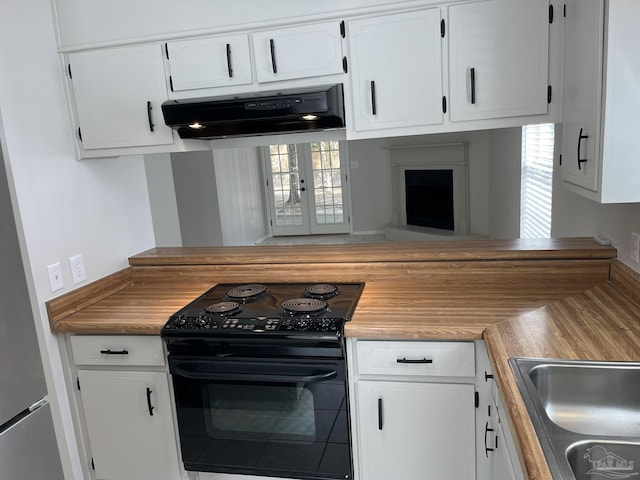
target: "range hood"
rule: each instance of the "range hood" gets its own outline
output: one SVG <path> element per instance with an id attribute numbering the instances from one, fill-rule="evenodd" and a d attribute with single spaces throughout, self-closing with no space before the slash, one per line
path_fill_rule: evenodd
<path id="1" fill-rule="evenodd" d="M 180 137 L 184 139 L 198 138 L 206 139 L 302 132 L 341 128 L 345 126 L 344 117 L 343 92 L 342 84 L 322 89 L 284 92 L 248 98 L 237 98 L 229 99 L 207 98 L 165 101 L 161 106 L 165 122 L 169 127 L 177 130 Z"/>

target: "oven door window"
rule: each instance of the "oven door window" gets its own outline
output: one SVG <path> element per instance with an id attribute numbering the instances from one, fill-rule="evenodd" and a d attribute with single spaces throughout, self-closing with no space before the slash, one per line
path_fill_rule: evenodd
<path id="1" fill-rule="evenodd" d="M 183 460 L 186 470 L 238 473 L 303 478 L 351 478 L 351 461 L 346 400 L 346 385 L 344 368 L 341 362 L 319 361 L 315 362 L 271 360 L 254 361 L 194 359 L 182 360 L 169 357 L 174 387 Z"/>
<path id="2" fill-rule="evenodd" d="M 207 412 L 205 418 L 208 436 L 215 438 L 269 438 L 273 441 L 298 441 L 313 442 L 317 440 L 315 416 L 316 410 L 313 393 L 304 383 L 296 384 L 254 385 L 236 384 L 221 384 L 207 385 L 203 391 L 203 403 Z"/>

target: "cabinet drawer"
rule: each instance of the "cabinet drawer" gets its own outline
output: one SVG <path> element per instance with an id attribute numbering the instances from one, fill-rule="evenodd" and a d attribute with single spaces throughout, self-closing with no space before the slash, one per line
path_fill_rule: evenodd
<path id="1" fill-rule="evenodd" d="M 89 335 L 70 336 L 71 347 L 75 365 L 118 365 L 127 366 L 131 365 L 152 366 L 163 366 L 165 362 L 165 355 L 163 350 L 162 341 L 159 336 Z"/>
<path id="2" fill-rule="evenodd" d="M 475 376 L 475 355 L 473 342 L 426 342 L 404 341 L 358 341 L 356 345 L 356 358 L 358 373 L 376 375 L 436 376 L 471 377 Z"/>

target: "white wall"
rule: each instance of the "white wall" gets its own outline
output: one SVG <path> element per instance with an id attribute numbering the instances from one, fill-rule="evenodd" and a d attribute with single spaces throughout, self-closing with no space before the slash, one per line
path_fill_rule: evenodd
<path id="1" fill-rule="evenodd" d="M 393 209 L 390 158 L 389 151 L 385 149 L 385 139 L 373 139 L 347 142 L 347 151 L 349 166 L 349 177 L 351 200 L 351 209 L 352 229 L 353 233 L 362 233 L 383 232 L 385 227 L 391 220 Z"/>
<path id="2" fill-rule="evenodd" d="M 153 224 L 155 243 L 157 247 L 177 247 L 182 246 L 182 241 L 171 160 L 171 155 L 167 153 L 161 154 L 144 155 L 144 160 Z"/>
<path id="3" fill-rule="evenodd" d="M 66 474 L 69 479 L 82 478 L 73 435 L 57 337 L 50 333 L 44 302 L 54 296 L 50 291 L 45 266 L 55 262 L 61 263 L 65 286 L 57 295 L 73 289 L 68 258 L 82 252 L 89 282 L 126 267 L 128 256 L 155 246 L 142 157 L 99 159 L 81 162 L 74 159 L 71 133 L 66 110 L 62 70 L 57 53 L 50 2 L 46 0 L 2 0 L 0 16 L 0 113 L 2 117 L 2 141 L 9 172 L 10 189 L 18 206 L 17 222 L 34 309 L 36 327 L 45 365 L 45 372 Z"/>
<path id="4" fill-rule="evenodd" d="M 170 154 L 179 220 L 179 227 L 183 247 L 201 246 L 213 246 L 250 245 L 268 235 L 259 155 L 255 147 L 245 147 Z M 157 189 L 158 178 L 150 178 L 150 190 Z M 153 199 L 152 211 L 159 209 L 160 202 Z"/>
<path id="5" fill-rule="evenodd" d="M 238 245 L 250 245 L 257 241 L 265 238 L 268 234 L 266 222 L 266 213 L 265 198 L 263 193 L 262 172 L 258 150 L 252 147 L 237 149 L 220 149 L 213 152 L 223 240 L 223 245 L 227 246 Z"/>
<path id="6" fill-rule="evenodd" d="M 171 154 L 171 159 L 182 242 L 184 247 L 207 246 L 223 246 L 223 240 L 219 204 L 216 188 L 216 176 L 214 168 L 213 157 L 211 150 L 206 151 L 178 153 Z"/>
<path id="7" fill-rule="evenodd" d="M 518 238 L 520 234 L 521 174 L 521 162 L 522 142 L 521 127 L 489 131 L 489 209 L 490 213 L 489 230 L 491 238 L 502 239 L 509 239 Z"/>

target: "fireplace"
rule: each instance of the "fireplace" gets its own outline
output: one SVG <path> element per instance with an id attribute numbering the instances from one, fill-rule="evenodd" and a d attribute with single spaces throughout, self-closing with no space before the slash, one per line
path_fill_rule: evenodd
<path id="1" fill-rule="evenodd" d="M 454 231 L 454 215 L 453 170 L 449 169 L 425 169 L 415 170 L 404 170 L 405 176 L 405 195 L 406 221 L 407 225 L 421 226 Z"/>
<path id="2" fill-rule="evenodd" d="M 392 176 L 394 201 L 394 223 L 403 228 L 414 231 L 420 231 L 431 236 L 453 237 L 468 234 L 468 204 L 467 155 L 468 145 L 464 143 L 404 147 L 391 149 Z"/>

